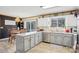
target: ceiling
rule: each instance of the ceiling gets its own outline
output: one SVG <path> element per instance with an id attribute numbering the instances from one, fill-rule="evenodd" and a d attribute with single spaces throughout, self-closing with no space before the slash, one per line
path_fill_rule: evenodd
<path id="1" fill-rule="evenodd" d="M 79 6 L 62 6 L 54 7 L 47 9 L 40 8 L 40 6 L 0 6 L 0 14 L 11 16 L 17 17 L 15 16 L 23 17 L 27 17 L 39 15 L 43 14 L 52 13 L 60 12 L 72 10 L 79 8 Z"/>

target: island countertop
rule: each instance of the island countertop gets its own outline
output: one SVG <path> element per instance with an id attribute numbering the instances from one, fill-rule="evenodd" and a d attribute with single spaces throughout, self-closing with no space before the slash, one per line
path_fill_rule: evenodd
<path id="1" fill-rule="evenodd" d="M 18 36 L 25 36 L 37 33 L 37 31 L 32 31 L 34 32 L 28 32 L 16 34 Z"/>

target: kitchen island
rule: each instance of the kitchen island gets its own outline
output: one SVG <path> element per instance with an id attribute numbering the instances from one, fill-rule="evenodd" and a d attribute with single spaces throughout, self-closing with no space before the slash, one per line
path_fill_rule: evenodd
<path id="1" fill-rule="evenodd" d="M 41 42 L 42 42 L 42 32 L 41 32 L 33 31 L 35 32 L 30 32 L 18 34 L 16 36 L 16 52 L 23 52 L 27 51 L 35 46 Z"/>

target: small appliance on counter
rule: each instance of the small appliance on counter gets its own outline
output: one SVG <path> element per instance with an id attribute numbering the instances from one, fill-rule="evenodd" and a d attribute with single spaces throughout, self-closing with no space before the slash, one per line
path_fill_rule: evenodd
<path id="1" fill-rule="evenodd" d="M 72 33 L 77 33 L 77 27 L 75 25 L 72 29 Z"/>
<path id="2" fill-rule="evenodd" d="M 72 27 L 65 29 L 65 32 L 72 33 L 77 33 L 77 27 L 75 26 L 73 27 Z"/>
<path id="3" fill-rule="evenodd" d="M 72 31 L 69 29 L 65 29 L 65 33 L 66 32 L 68 33 Z"/>

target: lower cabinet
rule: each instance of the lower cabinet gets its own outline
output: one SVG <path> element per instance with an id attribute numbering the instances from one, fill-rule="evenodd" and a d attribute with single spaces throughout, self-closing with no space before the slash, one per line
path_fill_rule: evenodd
<path id="1" fill-rule="evenodd" d="M 35 46 L 35 34 L 34 34 L 30 36 L 31 42 L 31 48 Z"/>
<path id="2" fill-rule="evenodd" d="M 59 44 L 62 45 L 63 41 L 63 34 L 59 33 L 52 33 L 51 36 L 51 43 Z"/>
<path id="3" fill-rule="evenodd" d="M 43 41 L 46 42 L 57 44 L 66 46 L 71 47 L 73 46 L 73 42 L 74 38 L 73 40 L 73 34 L 65 33 L 67 34 L 63 33 L 47 33 L 49 32 L 45 33 L 45 31 L 42 36 L 42 32 L 37 32 L 37 33 L 29 35 L 23 36 L 16 36 L 16 51 L 26 51 L 30 49 L 36 45 Z M 42 39 L 43 39 L 43 40 L 42 41 Z"/>
<path id="4" fill-rule="evenodd" d="M 28 37 L 24 37 L 24 50 L 26 51 L 30 49 L 31 47 L 31 41 L 30 36 L 26 36 Z"/>
<path id="5" fill-rule="evenodd" d="M 56 33 L 54 34 L 55 38 L 54 36 L 55 39 L 53 40 L 57 41 L 55 43 L 62 45 L 63 41 L 63 37 L 64 38 L 62 33 Z"/>
<path id="6" fill-rule="evenodd" d="M 50 43 L 56 43 L 55 37 L 53 33 L 52 32 L 51 37 Z"/>
<path id="7" fill-rule="evenodd" d="M 35 44 L 36 46 L 39 42 L 38 34 L 39 33 L 35 34 Z"/>
<path id="8" fill-rule="evenodd" d="M 65 33 L 43 33 L 43 38 L 44 40 L 42 41 L 52 43 L 60 45 L 68 46 L 69 47 L 73 47 L 73 42 L 74 44 L 73 39 L 74 41 L 73 36 L 74 38 L 73 34 Z"/>
<path id="9" fill-rule="evenodd" d="M 42 32 L 38 32 L 38 43 L 42 42 Z"/>
<path id="10" fill-rule="evenodd" d="M 16 36 L 16 52 L 23 52 L 25 49 L 24 42 L 25 44 L 24 39 L 24 38 L 19 36 Z"/>
<path id="11" fill-rule="evenodd" d="M 51 34 L 49 33 L 44 32 L 43 35 L 43 41 L 46 42 L 50 42 L 51 40 Z"/>
<path id="12" fill-rule="evenodd" d="M 29 35 L 23 36 L 16 36 L 16 52 L 19 51 L 17 52 L 22 52 L 26 51 L 30 49 L 42 41 L 42 32 L 37 32 L 37 33 Z"/>
<path id="13" fill-rule="evenodd" d="M 42 32 L 37 32 L 39 33 L 35 34 L 35 44 L 39 44 L 38 43 L 42 42 Z"/>
<path id="14" fill-rule="evenodd" d="M 73 36 L 71 35 L 65 34 L 64 36 L 63 45 L 70 47 L 74 46 L 73 45 Z"/>

